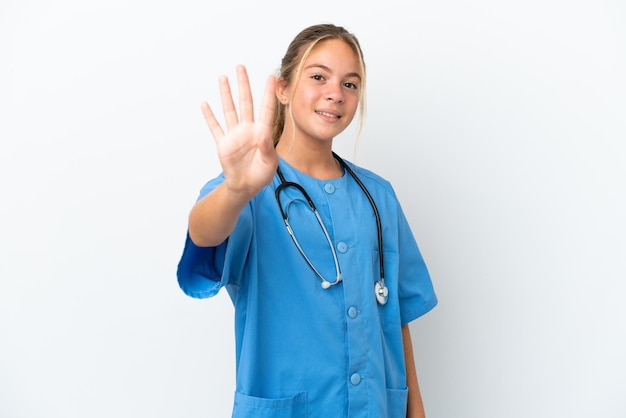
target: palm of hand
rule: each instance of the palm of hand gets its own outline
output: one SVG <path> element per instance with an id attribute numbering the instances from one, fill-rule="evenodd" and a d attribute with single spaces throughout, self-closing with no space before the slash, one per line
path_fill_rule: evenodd
<path id="1" fill-rule="evenodd" d="M 253 102 L 247 73 L 244 66 L 237 66 L 237 75 L 239 94 L 239 115 L 235 107 L 227 77 L 220 77 L 220 92 L 224 116 L 226 122 L 227 132 L 224 131 L 215 117 L 211 108 L 205 101 L 202 105 L 202 109 L 205 119 L 215 141 L 219 158 L 225 177 L 225 183 L 231 191 L 252 196 L 271 181 L 278 164 L 278 157 L 274 148 L 272 136 L 272 127 L 275 102 L 275 79 L 272 75 L 267 81 L 261 107 L 260 117 L 258 121 L 254 120 Z"/>
<path id="2" fill-rule="evenodd" d="M 216 141 L 218 154 L 225 176 L 225 182 L 232 191 L 254 194 L 273 179 L 278 163 L 278 157 L 273 144 L 271 127 L 258 122 L 242 122 L 229 131 L 228 134 Z"/>

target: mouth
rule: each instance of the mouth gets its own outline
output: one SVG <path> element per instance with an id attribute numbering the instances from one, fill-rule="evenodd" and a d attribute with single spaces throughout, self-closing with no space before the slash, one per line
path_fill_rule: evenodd
<path id="1" fill-rule="evenodd" d="M 316 111 L 316 115 L 317 114 L 326 118 L 335 119 L 340 119 L 341 117 L 342 116 L 338 114 L 325 111 Z"/>

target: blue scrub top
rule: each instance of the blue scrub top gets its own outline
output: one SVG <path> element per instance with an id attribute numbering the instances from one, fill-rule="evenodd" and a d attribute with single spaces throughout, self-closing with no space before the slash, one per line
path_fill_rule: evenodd
<path id="1" fill-rule="evenodd" d="M 286 180 L 301 184 L 312 198 L 335 246 L 343 278 L 339 284 L 326 289 L 298 251 L 286 229 L 275 198 L 275 189 L 280 183 L 278 176 L 252 199 L 240 215 L 236 228 L 225 242 L 216 247 L 198 247 L 187 237 L 177 274 L 180 287 L 187 295 L 197 298 L 212 297 L 223 287 L 228 291 L 235 309 L 236 363 L 236 388 L 232 417 L 404 417 L 406 413 L 407 391 L 401 327 L 432 309 L 437 301 L 428 271 L 391 185 L 376 174 L 347 162 L 370 192 L 379 210 L 383 229 L 385 281 L 389 291 L 389 303 L 380 306 L 376 301 L 373 284 L 380 278 L 376 222 L 372 208 L 364 193 L 348 173 L 337 179 L 319 180 L 298 171 L 281 159 L 279 164 Z M 335 262 L 324 234 L 304 197 L 297 189 L 290 187 L 281 192 L 281 201 L 300 244 L 314 266 L 329 281 L 335 281 Z M 201 199 L 224 180 L 222 174 L 206 184 L 199 195 Z"/>

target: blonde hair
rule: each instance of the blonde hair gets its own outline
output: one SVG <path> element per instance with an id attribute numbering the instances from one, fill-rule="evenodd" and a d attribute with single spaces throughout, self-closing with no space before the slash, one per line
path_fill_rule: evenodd
<path id="1" fill-rule="evenodd" d="M 361 84 L 359 90 L 359 127 L 357 137 L 361 134 L 365 112 L 365 86 L 366 82 L 365 71 L 365 63 L 360 45 L 355 35 L 349 32 L 345 28 L 331 24 L 318 24 L 304 29 L 292 40 L 281 62 L 281 66 L 276 76 L 279 81 L 288 85 L 294 82 L 294 90 L 299 80 L 299 75 L 294 79 L 294 69 L 296 74 L 300 74 L 305 61 L 311 52 L 320 42 L 333 39 L 343 40 L 354 52 L 358 57 L 361 75 Z M 273 136 L 274 146 L 278 143 L 284 129 L 286 114 L 286 107 L 277 97 L 273 123 Z"/>

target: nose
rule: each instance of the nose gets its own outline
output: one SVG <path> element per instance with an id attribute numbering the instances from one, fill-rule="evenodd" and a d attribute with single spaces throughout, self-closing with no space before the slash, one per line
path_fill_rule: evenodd
<path id="1" fill-rule="evenodd" d="M 335 102 L 339 104 L 343 103 L 344 99 L 343 97 L 341 85 L 336 85 L 332 84 L 334 85 L 329 85 L 327 90 L 326 93 L 326 100 Z"/>

